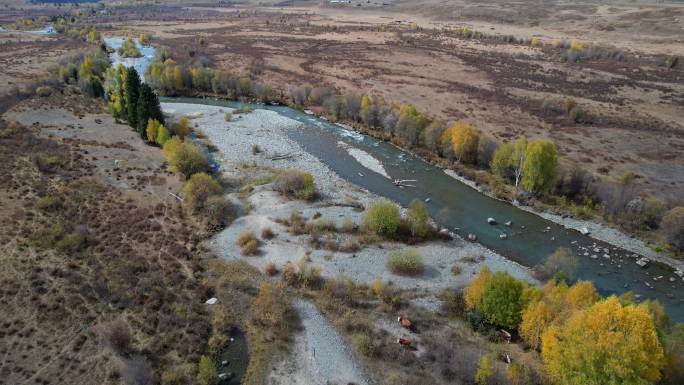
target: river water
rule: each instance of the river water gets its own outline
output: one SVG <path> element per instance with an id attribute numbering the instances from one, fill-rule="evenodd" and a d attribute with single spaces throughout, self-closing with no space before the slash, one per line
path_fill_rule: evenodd
<path id="1" fill-rule="evenodd" d="M 439 223 L 464 237 L 470 233 L 476 234 L 478 242 L 504 256 L 525 266 L 532 267 L 538 264 L 561 246 L 573 251 L 580 258 L 576 278 L 592 281 L 603 295 L 616 294 L 632 291 L 640 298 L 658 299 L 665 307 L 673 320 L 684 323 L 684 280 L 673 273 L 673 269 L 663 264 L 652 263 L 645 269 L 635 263 L 640 256 L 584 235 L 507 203 L 487 196 L 448 175 L 441 169 L 390 144 L 287 107 L 198 98 L 160 98 L 166 102 L 177 102 L 213 105 L 235 108 L 246 106 L 271 110 L 302 123 L 301 127 L 288 132 L 289 137 L 343 178 L 378 195 L 383 196 L 407 206 L 414 199 L 425 200 L 430 213 Z M 140 47 L 144 57 L 123 59 L 116 53 L 111 55 L 115 64 L 134 65 L 142 76 L 156 55 L 154 47 Z M 393 182 L 394 178 L 417 180 L 412 188 L 399 188 Z M 374 167 L 368 168 L 359 161 L 358 152 L 372 156 Z M 105 43 L 116 50 L 124 40 L 118 37 L 106 37 Z M 486 221 L 490 217 L 495 218 L 498 224 L 492 225 Z M 508 221 L 512 222 L 511 226 L 502 225 Z M 501 239 L 501 234 L 506 234 L 506 239 Z"/>

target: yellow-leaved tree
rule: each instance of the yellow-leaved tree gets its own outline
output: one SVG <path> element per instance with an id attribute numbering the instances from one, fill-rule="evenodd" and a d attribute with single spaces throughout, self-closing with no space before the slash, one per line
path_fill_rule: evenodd
<path id="1" fill-rule="evenodd" d="M 527 147 L 522 170 L 522 177 L 521 184 L 523 188 L 530 192 L 537 194 L 542 194 L 548 192 L 555 184 L 558 172 L 558 153 L 555 145 L 552 141 L 538 139 L 531 142 Z"/>
<path id="2" fill-rule="evenodd" d="M 492 273 L 485 265 L 470 283 L 464 290 L 464 300 L 467 309 L 472 310 L 476 308 L 479 304 L 489 283 L 492 281 Z"/>
<path id="3" fill-rule="evenodd" d="M 477 160 L 477 154 L 480 132 L 470 124 L 463 122 L 456 122 L 446 130 L 444 132 L 441 139 L 442 145 L 454 152 L 457 160 L 464 163 L 475 163 Z"/>
<path id="4" fill-rule="evenodd" d="M 640 385 L 651 384 L 659 381 L 664 363 L 663 349 L 658 339 L 653 321 L 647 308 L 643 306 L 621 304 L 617 297 L 613 296 L 596 303 L 587 309 L 575 311 L 565 324 L 548 328 L 542 337 L 542 355 L 547 373 L 554 383 L 560 385 Z"/>
<path id="5" fill-rule="evenodd" d="M 543 334 L 552 324 L 556 318 L 556 314 L 548 304 L 543 301 L 530 303 L 522 316 L 522 320 L 519 329 L 520 336 L 523 338 L 528 345 L 535 349 L 539 349 L 541 345 L 541 339 Z"/>

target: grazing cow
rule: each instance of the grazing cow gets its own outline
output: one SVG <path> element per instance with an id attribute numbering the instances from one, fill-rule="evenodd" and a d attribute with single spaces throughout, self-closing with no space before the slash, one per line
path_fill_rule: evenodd
<path id="1" fill-rule="evenodd" d="M 412 341 L 407 339 L 401 338 L 400 337 L 397 341 L 398 344 L 405 347 L 410 347 L 412 342 L 410 342 Z"/>
<path id="2" fill-rule="evenodd" d="M 413 324 L 412 326 L 412 322 L 408 319 L 400 316 L 398 317 L 398 321 L 401 325 L 401 326 L 407 329 L 412 330 Z"/>

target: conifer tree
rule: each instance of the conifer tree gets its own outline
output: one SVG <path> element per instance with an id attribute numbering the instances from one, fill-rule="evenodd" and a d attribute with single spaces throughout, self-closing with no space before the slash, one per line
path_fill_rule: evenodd
<path id="1" fill-rule="evenodd" d="M 138 74 L 134 67 L 128 67 L 125 82 L 125 92 L 127 119 L 129 126 L 137 129 L 137 107 L 141 82 Z"/>

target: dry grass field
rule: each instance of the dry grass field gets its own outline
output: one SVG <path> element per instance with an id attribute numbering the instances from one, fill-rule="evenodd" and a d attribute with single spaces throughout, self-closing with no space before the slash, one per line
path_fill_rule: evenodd
<path id="1" fill-rule="evenodd" d="M 146 31 L 152 33 L 159 45 L 168 47 L 176 61 L 191 62 L 200 60 L 233 72 L 258 72 L 260 79 L 283 91 L 290 85 L 330 85 L 346 91 L 382 96 L 388 100 L 414 104 L 422 111 L 448 121 L 465 120 L 503 141 L 522 135 L 551 138 L 558 144 L 565 166 L 578 165 L 609 181 L 617 179 L 629 170 L 639 176 L 640 187 L 673 204 L 680 200 L 684 177 L 680 154 L 684 149 L 684 71 L 681 65 L 669 69 L 662 64 L 669 57 L 684 54 L 682 23 L 684 5 L 627 4 L 600 7 L 589 3 L 568 4 L 560 2 L 528 3 L 521 9 L 511 2 L 494 5 L 483 3 L 416 4 L 408 1 L 385 7 L 297 5 L 290 7 L 250 7 L 228 8 L 186 7 L 187 15 L 213 12 L 207 21 L 118 23 L 113 27 L 121 31 Z M 603 56 L 577 62 L 566 60 L 567 46 L 573 39 L 596 48 Z M 463 38 L 458 32 L 462 26 L 494 36 L 512 36 L 523 41 L 512 43 L 493 38 Z M 565 116 L 563 105 L 571 98 L 585 113 L 577 122 Z M 536 47 L 529 42 L 533 36 L 541 43 Z"/>

